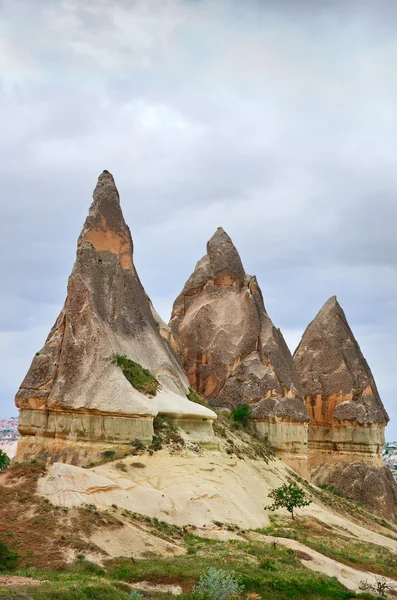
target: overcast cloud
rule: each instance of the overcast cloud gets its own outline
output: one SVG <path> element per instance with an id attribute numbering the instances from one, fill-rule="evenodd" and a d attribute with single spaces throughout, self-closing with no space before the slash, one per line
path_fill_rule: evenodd
<path id="1" fill-rule="evenodd" d="M 98 174 L 105 168 L 114 174 L 135 246 L 135 262 L 143 284 L 163 318 L 168 320 L 173 301 L 204 251 L 207 240 L 220 224 L 232 236 L 248 272 L 257 274 L 269 314 L 294 350 L 305 327 L 329 296 L 336 293 L 372 369 L 391 419 L 387 439 L 397 439 L 396 321 L 397 295 L 397 70 L 396 2 L 392 0 L 299 0 L 0 0 L 0 179 L 2 183 L 0 262 L 0 417 L 17 414 L 12 400 L 33 356 L 41 346 L 64 301 L 67 279 L 73 265 L 77 238 L 86 215 Z"/>

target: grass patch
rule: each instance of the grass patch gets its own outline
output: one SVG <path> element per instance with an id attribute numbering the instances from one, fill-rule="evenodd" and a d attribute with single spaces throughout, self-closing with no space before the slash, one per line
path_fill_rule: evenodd
<path id="1" fill-rule="evenodd" d="M 225 452 L 230 455 L 235 455 L 238 459 L 249 458 L 259 460 L 264 460 L 266 463 L 275 457 L 275 451 L 267 438 L 260 435 L 257 431 L 253 422 L 249 422 L 244 428 L 232 421 L 228 415 L 218 413 L 218 417 L 213 423 L 214 433 L 218 438 Z"/>
<path id="2" fill-rule="evenodd" d="M 189 387 L 189 392 L 187 395 L 188 400 L 204 406 L 207 406 L 205 401 L 196 391 Z"/>
<path id="3" fill-rule="evenodd" d="M 349 592 L 337 581 L 312 572 L 301 565 L 294 553 L 285 548 L 264 544 L 232 541 L 228 542 L 218 542 L 211 540 L 204 540 L 190 534 L 184 538 L 189 550 L 187 555 L 163 559 L 138 560 L 133 563 L 126 559 L 111 560 L 107 566 L 109 577 L 131 583 L 144 580 L 154 583 L 180 584 L 184 592 L 182 598 L 192 598 L 191 590 L 198 582 L 202 574 L 212 567 L 234 572 L 245 589 L 242 599 L 249 593 L 256 593 L 264 600 L 286 600 L 292 598 L 296 600 L 344 600 L 361 597 Z"/>
<path id="4" fill-rule="evenodd" d="M 185 445 L 185 441 L 181 436 L 178 428 L 172 420 L 165 416 L 157 415 L 153 421 L 154 434 L 151 446 L 148 448 L 155 451 L 162 450 L 162 444 L 172 444 L 176 450 L 181 448 Z"/>
<path id="5" fill-rule="evenodd" d="M 150 373 L 150 371 L 144 368 L 139 364 L 129 359 L 124 355 L 113 353 L 111 358 L 111 362 L 121 368 L 125 377 L 133 387 L 142 393 L 150 397 L 155 396 L 160 387 L 160 385 L 156 378 Z"/>
<path id="6" fill-rule="evenodd" d="M 181 529 L 154 519 L 139 515 L 135 517 L 151 524 L 157 531 L 185 545 L 187 554 L 162 558 L 149 558 L 145 560 L 133 560 L 129 558 L 120 558 L 105 561 L 103 569 L 84 560 L 76 561 L 74 565 L 62 571 L 48 571 L 41 569 L 30 569 L 17 574 L 50 581 L 37 588 L 25 588 L 21 594 L 0 589 L 0 598 L 10 600 L 114 600 L 128 599 L 132 583 L 146 581 L 155 584 L 172 584 L 181 586 L 183 591 L 180 600 L 192 600 L 196 597 L 192 590 L 199 583 L 200 577 L 212 567 L 230 572 L 234 571 L 240 584 L 244 586 L 244 591 L 238 598 L 244 600 L 248 594 L 258 594 L 262 600 L 337 600 L 346 600 L 354 598 L 374 599 L 370 594 L 355 594 L 345 589 L 336 579 L 323 576 L 303 567 L 294 552 L 281 546 L 259 542 L 235 541 L 222 542 L 198 537 Z M 156 591 L 154 596 L 160 600 L 169 600 L 170 596 Z M 135 518 L 134 512 L 130 518 Z"/>
<path id="7" fill-rule="evenodd" d="M 397 579 L 397 556 L 387 548 L 366 542 L 365 544 L 360 540 L 356 540 L 348 535 L 342 530 L 338 533 L 337 529 L 313 518 L 297 517 L 294 522 L 290 519 L 276 515 L 271 515 L 271 525 L 263 529 L 258 530 L 258 532 L 278 537 L 282 537 L 296 540 L 321 553 L 346 565 L 360 569 L 367 570 L 377 574 Z"/>

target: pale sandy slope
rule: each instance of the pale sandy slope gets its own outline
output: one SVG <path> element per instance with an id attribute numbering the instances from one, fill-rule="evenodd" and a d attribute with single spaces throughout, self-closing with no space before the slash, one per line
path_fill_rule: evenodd
<path id="1" fill-rule="evenodd" d="M 57 463 L 50 467 L 46 476 L 39 480 L 39 492 L 58 505 L 75 506 L 85 503 L 106 509 L 113 505 L 179 525 L 195 525 L 200 535 L 231 535 L 225 531 L 219 532 L 212 522 L 233 523 L 247 530 L 262 527 L 269 523 L 269 513 L 264 510 L 270 490 L 286 481 L 289 474 L 286 465 L 277 459 L 266 465 L 265 461 L 231 458 L 223 452 L 206 451 L 200 456 L 193 453 L 182 455 L 171 455 L 165 450 L 151 456 L 129 457 L 121 461 L 111 462 L 92 469 L 86 469 Z M 310 555 L 311 560 L 301 560 L 306 567 L 330 576 L 334 576 L 349 589 L 357 591 L 363 578 L 374 582 L 376 576 L 341 564 L 293 540 L 276 538 L 278 543 L 300 550 Z M 314 503 L 299 512 L 303 515 L 313 516 L 333 527 L 340 533 L 340 528 L 353 538 L 383 546 L 397 553 L 397 541 L 360 526 L 324 507 Z M 134 535 L 126 531 L 125 546 L 122 540 L 93 540 L 101 546 L 107 545 L 112 555 L 133 554 L 139 549 L 134 547 Z M 255 536 L 267 542 L 274 539 L 250 532 L 248 536 Z M 126 472 L 117 467 L 122 462 L 125 466 Z M 144 468 L 137 467 L 132 464 L 140 463 Z"/>
<path id="2" fill-rule="evenodd" d="M 92 469 L 86 469 L 57 463 L 50 467 L 47 476 L 39 480 L 39 491 L 55 504 L 73 506 L 84 503 L 93 504 L 100 508 L 109 508 L 113 504 L 132 511 L 161 519 L 180 526 L 191 524 L 201 528 L 212 527 L 214 521 L 236 524 L 242 528 L 255 529 L 269 524 L 269 513 L 263 509 L 269 502 L 268 495 L 271 490 L 285 482 L 289 474 L 288 468 L 279 460 L 273 460 L 267 464 L 261 460 L 231 458 L 223 452 L 207 451 L 200 456 L 193 454 L 171 455 L 164 450 L 151 456 L 129 457 L 121 461 L 111 462 Z M 363 541 L 381 545 L 397 553 L 397 541 L 358 525 L 332 511 L 313 502 L 309 507 L 301 510 L 300 514 L 313 516 L 330 525 L 345 529 L 344 533 Z M 126 466 L 126 472 L 121 471 L 117 466 L 121 462 Z M 145 468 L 135 468 L 132 463 L 140 463 Z"/>

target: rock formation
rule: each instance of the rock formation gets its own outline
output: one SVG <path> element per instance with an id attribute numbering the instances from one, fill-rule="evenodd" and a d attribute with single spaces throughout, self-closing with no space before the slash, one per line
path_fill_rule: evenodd
<path id="1" fill-rule="evenodd" d="M 89 213 L 78 241 L 76 262 L 69 280 L 66 302 L 42 349 L 36 355 L 16 397 L 16 403 L 20 410 L 19 430 L 21 435 L 17 452 L 17 460 L 43 455 L 59 461 L 83 464 L 97 459 L 106 450 L 125 453 L 129 443 L 136 438 L 148 442 L 153 436 L 153 418 L 158 414 L 169 416 L 196 440 L 204 440 L 212 435 L 212 424 L 215 414 L 207 408 L 187 400 L 188 382 L 177 357 L 160 334 L 160 324 L 134 268 L 132 239 L 122 214 L 118 192 L 111 174 L 105 170 L 98 179 Z M 112 355 L 125 356 L 150 372 L 160 386 L 156 395 L 146 395 L 134 387 L 124 375 L 122 369 L 111 361 Z"/>
<path id="2" fill-rule="evenodd" d="M 371 510 L 390 519 L 396 519 L 397 488 L 389 470 L 382 464 L 381 451 L 384 440 L 384 429 L 389 419 L 381 400 L 371 371 L 349 326 L 344 313 L 336 298 L 332 297 L 325 304 L 312 322 L 308 326 L 294 355 L 295 366 L 303 389 L 306 405 L 312 420 L 309 425 L 309 465 L 314 483 L 330 483 L 349 498 L 361 502 Z"/>
<path id="3" fill-rule="evenodd" d="M 286 461 L 302 473 L 306 473 L 307 435 L 307 423 L 309 419 L 291 355 L 280 331 L 276 329 L 266 312 L 261 292 L 255 278 L 246 274 L 239 255 L 230 238 L 221 227 L 207 243 L 207 254 L 199 261 L 174 304 L 170 324 L 173 337 L 170 341 L 181 356 L 191 387 L 217 407 L 234 408 L 244 403 L 252 405 L 253 417 L 261 434 L 266 435 Z"/>

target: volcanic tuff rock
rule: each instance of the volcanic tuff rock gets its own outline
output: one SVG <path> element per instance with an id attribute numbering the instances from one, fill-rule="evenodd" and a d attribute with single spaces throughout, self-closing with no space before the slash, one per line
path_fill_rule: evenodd
<path id="1" fill-rule="evenodd" d="M 133 263 L 133 245 L 130 233 L 122 214 L 119 197 L 112 175 L 107 170 L 100 175 L 94 192 L 92 205 L 78 241 L 77 256 L 69 282 L 66 302 L 42 349 L 36 355 L 16 397 L 16 403 L 20 410 L 20 439 L 17 452 L 17 460 L 37 455 L 50 456 L 57 460 L 79 464 L 95 460 L 105 450 L 125 451 L 129 442 L 136 438 L 150 442 L 153 434 L 153 419 L 157 414 L 168 415 L 196 439 L 203 440 L 212 435 L 212 424 L 215 414 L 207 408 L 187 400 L 188 382 L 177 357 L 160 334 L 160 323 L 142 286 Z M 148 369 L 161 385 L 155 397 L 146 396 L 131 385 L 119 367 L 112 363 L 110 359 L 113 353 L 123 355 Z"/>
<path id="2" fill-rule="evenodd" d="M 295 366 L 303 388 L 307 408 L 312 419 L 309 425 L 309 463 L 314 481 L 318 483 L 329 483 L 351 498 L 364 503 L 367 507 L 389 518 L 396 519 L 397 488 L 390 473 L 382 464 L 381 451 L 384 441 L 384 429 L 389 419 L 381 400 L 371 371 L 349 326 L 344 313 L 336 298 L 331 296 L 307 328 L 294 355 Z"/>
<path id="3" fill-rule="evenodd" d="M 239 255 L 230 238 L 221 227 L 207 243 L 207 254 L 199 261 L 174 304 L 170 324 L 174 347 L 179 350 L 191 387 L 218 407 L 234 408 L 243 403 L 251 404 L 259 432 L 268 435 L 270 440 L 290 463 L 304 471 L 309 416 L 303 402 L 301 388 L 297 378 L 291 355 L 280 331 L 276 329 L 267 314 L 256 278 L 246 274 Z"/>

